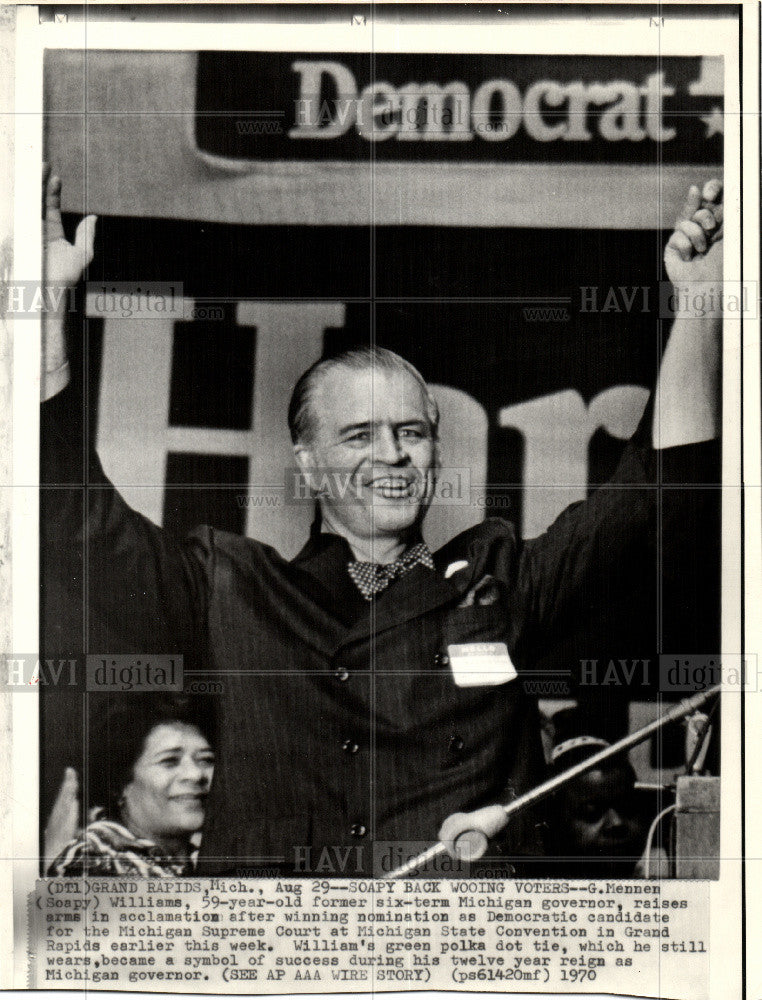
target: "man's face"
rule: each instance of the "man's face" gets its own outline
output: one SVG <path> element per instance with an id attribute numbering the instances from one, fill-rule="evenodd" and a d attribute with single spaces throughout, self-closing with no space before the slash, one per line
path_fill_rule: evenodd
<path id="1" fill-rule="evenodd" d="M 421 520 L 431 501 L 437 458 L 437 451 L 423 389 L 408 372 L 379 369 L 356 370 L 338 366 L 324 376 L 313 396 L 314 436 L 309 445 L 297 447 L 297 458 L 303 471 L 308 472 L 330 523 L 355 538 L 400 537 L 412 526 Z"/>

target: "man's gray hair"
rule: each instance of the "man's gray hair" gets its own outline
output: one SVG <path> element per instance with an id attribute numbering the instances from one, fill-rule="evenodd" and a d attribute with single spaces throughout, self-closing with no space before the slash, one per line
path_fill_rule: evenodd
<path id="1" fill-rule="evenodd" d="M 330 371 L 340 367 L 361 371 L 372 369 L 408 373 L 421 387 L 426 402 L 427 412 L 433 437 L 437 438 L 439 419 L 439 408 L 424 379 L 415 367 L 399 355 L 387 349 L 378 347 L 362 347 L 351 349 L 335 356 L 319 360 L 303 373 L 294 387 L 289 406 L 288 419 L 292 442 L 296 444 L 307 444 L 312 440 L 316 427 L 316 418 L 313 405 L 314 395 L 321 382 Z"/>

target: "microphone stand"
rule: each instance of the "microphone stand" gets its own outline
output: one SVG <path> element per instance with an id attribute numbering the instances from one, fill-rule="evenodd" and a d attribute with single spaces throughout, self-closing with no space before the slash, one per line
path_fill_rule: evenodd
<path id="1" fill-rule="evenodd" d="M 712 697 L 720 693 L 722 684 L 718 684 L 683 700 L 665 713 L 645 726 L 541 784 L 508 804 L 490 806 L 476 810 L 467 817 L 473 821 L 473 827 L 467 829 L 457 836 L 453 844 L 455 858 L 466 861 L 475 861 L 482 857 L 486 851 L 489 839 L 502 830 L 513 816 L 557 791 L 561 787 L 603 763 L 641 743 L 665 725 L 685 717 L 695 711 Z M 398 879 L 412 873 L 442 854 L 452 854 L 453 850 L 441 840 L 391 873 L 387 878 Z"/>

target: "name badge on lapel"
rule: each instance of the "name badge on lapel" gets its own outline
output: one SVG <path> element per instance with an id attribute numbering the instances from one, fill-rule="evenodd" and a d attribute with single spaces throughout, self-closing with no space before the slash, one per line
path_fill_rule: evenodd
<path id="1" fill-rule="evenodd" d="M 517 677 L 517 672 L 512 662 L 505 643 L 476 642 L 464 644 L 452 644 L 448 646 L 448 654 L 454 681 L 458 687 L 496 686 L 509 682 Z"/>

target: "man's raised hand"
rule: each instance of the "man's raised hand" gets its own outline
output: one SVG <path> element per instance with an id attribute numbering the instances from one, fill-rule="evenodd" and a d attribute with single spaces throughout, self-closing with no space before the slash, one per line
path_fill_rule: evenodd
<path id="1" fill-rule="evenodd" d="M 88 215 L 81 220 L 77 227 L 73 244 L 67 241 L 63 229 L 60 206 L 61 179 L 52 173 L 48 164 L 43 164 L 43 273 L 45 282 L 48 286 L 69 288 L 77 284 L 93 257 L 96 216 Z"/>
<path id="2" fill-rule="evenodd" d="M 78 283 L 93 257 L 96 217 L 91 215 L 82 219 L 77 227 L 73 244 L 66 240 L 62 224 L 60 205 L 61 181 L 56 175 L 52 175 L 48 164 L 43 164 L 42 194 L 43 204 L 43 284 L 54 292 L 72 288 Z M 45 298 L 58 303 L 54 309 L 42 312 L 41 379 L 41 400 L 47 400 L 62 390 L 69 381 L 69 367 L 67 361 L 66 339 L 64 330 L 67 295 L 58 294 Z"/>
<path id="3" fill-rule="evenodd" d="M 665 249 L 664 259 L 668 277 L 673 284 L 678 285 L 688 282 L 719 282 L 722 278 L 723 190 L 721 180 L 713 179 L 705 183 L 702 189 L 695 185 L 690 188 L 673 233 Z"/>
<path id="4" fill-rule="evenodd" d="M 720 389 L 722 280 L 723 276 L 722 247 L 723 216 L 722 183 L 713 178 L 700 188 L 694 185 L 690 189 L 675 229 L 666 246 L 664 257 L 667 274 L 673 285 L 677 308 L 662 359 L 655 392 L 657 404 L 654 408 L 652 431 L 654 448 L 663 449 L 709 441 L 720 434 Z"/>

